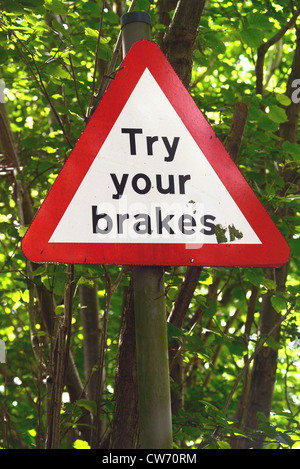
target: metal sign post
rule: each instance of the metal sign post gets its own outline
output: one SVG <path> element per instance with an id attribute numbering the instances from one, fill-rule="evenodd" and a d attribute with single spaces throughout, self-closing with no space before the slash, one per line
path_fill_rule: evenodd
<path id="1" fill-rule="evenodd" d="M 163 267 L 141 266 L 135 266 L 133 270 L 134 303 L 135 319 L 138 395 L 140 442 L 142 449 L 172 449 L 172 424 L 168 352 L 166 313 L 164 285 L 164 272 Z M 133 43 L 143 39 L 151 39 L 151 18 L 146 12 L 129 12 L 121 17 L 122 33 L 122 41 L 123 59 Z"/>

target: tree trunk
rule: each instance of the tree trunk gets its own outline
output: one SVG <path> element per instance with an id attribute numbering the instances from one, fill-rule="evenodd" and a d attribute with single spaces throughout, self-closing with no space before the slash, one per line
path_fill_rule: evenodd
<path id="1" fill-rule="evenodd" d="M 276 377 L 277 361 L 278 355 L 277 351 L 265 345 L 255 358 L 252 373 L 243 427 L 246 429 L 256 430 L 258 426 L 259 421 L 256 416 L 258 412 L 264 413 L 268 418 L 271 411 Z M 271 299 L 271 295 L 267 294 L 263 297 L 260 316 L 259 329 L 259 337 L 269 333 L 279 321 L 281 314 L 276 312 L 272 306 Z M 285 283 L 288 271 L 288 264 L 276 269 L 268 269 L 266 276 L 276 282 L 278 291 L 284 291 L 285 287 Z M 243 449 L 248 448 L 261 449 L 265 438 L 263 434 L 257 440 L 253 441 L 244 439 L 240 441 L 237 449 Z M 280 337 L 280 326 L 278 326 L 272 335 L 275 341 L 278 342 Z"/>
<path id="2" fill-rule="evenodd" d="M 133 292 L 132 285 L 124 288 L 123 307 L 120 329 L 118 360 L 116 369 L 115 388 L 115 403 L 114 416 L 112 428 L 110 448 L 115 449 L 132 449 L 136 448 L 138 425 L 137 394 L 136 346 Z"/>

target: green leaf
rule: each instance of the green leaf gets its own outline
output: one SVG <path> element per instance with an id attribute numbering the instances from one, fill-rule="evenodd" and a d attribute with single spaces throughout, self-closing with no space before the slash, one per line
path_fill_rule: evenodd
<path id="1" fill-rule="evenodd" d="M 47 332 L 40 330 L 41 331 L 37 331 L 36 334 L 37 337 L 44 337 L 48 336 Z"/>
<path id="2" fill-rule="evenodd" d="M 257 120 L 259 129 L 271 132 L 276 130 L 277 129 L 277 125 L 270 119 L 266 113 L 259 110 L 257 114 L 258 114 L 258 118 Z"/>
<path id="3" fill-rule="evenodd" d="M 69 39 L 71 39 L 70 35 L 68 31 L 63 25 L 64 24 L 59 23 L 56 19 L 53 19 L 51 23 L 52 28 L 56 31 L 60 33 L 64 36 Z"/>
<path id="4" fill-rule="evenodd" d="M 291 103 L 291 99 L 287 96 L 283 94 L 278 94 L 276 95 L 276 99 L 281 105 L 285 106 L 289 106 Z"/>
<path id="5" fill-rule="evenodd" d="M 136 10 L 140 10 L 143 11 L 149 9 L 151 5 L 150 6 L 150 1 L 148 0 L 138 0 L 136 7 Z"/>
<path id="6" fill-rule="evenodd" d="M 64 295 L 65 285 L 67 281 L 67 277 L 66 272 L 61 271 L 57 269 L 52 273 L 48 270 L 42 277 L 42 282 L 45 287 L 50 291 L 52 291 L 56 294 L 61 295 Z"/>
<path id="7" fill-rule="evenodd" d="M 223 450 L 227 449 L 231 449 L 231 447 L 228 442 L 224 441 L 217 441 L 218 447 Z"/>
<path id="8" fill-rule="evenodd" d="M 100 18 L 101 14 L 102 6 L 100 1 L 98 2 L 92 2 L 88 1 L 86 2 L 81 2 L 81 11 L 83 15 L 86 15 L 87 14 L 89 18 L 94 17 L 98 19 Z M 105 14 L 105 22 L 106 20 L 106 12 Z"/>
<path id="9" fill-rule="evenodd" d="M 274 282 L 274 281 L 270 279 L 264 278 L 262 281 L 262 285 L 269 290 L 273 290 L 275 289 L 277 285 L 276 286 L 276 282 Z"/>
<path id="10" fill-rule="evenodd" d="M 9 223 L 5 222 L 1 222 L 1 233 L 5 233 L 8 237 L 15 238 L 17 238 L 18 234 L 18 232 L 14 226 Z"/>
<path id="11" fill-rule="evenodd" d="M 215 300 L 206 310 L 204 316 L 206 318 L 211 318 L 216 314 L 217 308 L 217 304 Z"/>
<path id="12" fill-rule="evenodd" d="M 175 300 L 178 294 L 178 289 L 176 287 L 172 287 L 170 288 L 169 288 L 167 293 L 168 297 L 172 300 Z"/>
<path id="13" fill-rule="evenodd" d="M 256 286 L 263 286 L 267 289 L 269 290 L 273 290 L 277 287 L 276 283 L 272 280 L 264 277 L 264 273 L 261 269 L 253 268 L 251 269 L 246 269 L 245 272 L 245 278 L 252 284 Z"/>
<path id="14" fill-rule="evenodd" d="M 261 269 L 257 269 L 253 268 L 254 269 L 248 269 L 246 270 L 246 274 L 245 276 L 248 281 L 252 284 L 256 286 L 260 286 L 262 283 L 264 279 L 264 275 Z"/>
<path id="15" fill-rule="evenodd" d="M 226 47 L 223 40 L 221 39 L 220 38 L 218 34 L 214 31 L 206 34 L 205 35 L 205 39 L 207 43 L 207 46 L 211 48 L 213 50 L 218 54 L 221 54 L 225 52 L 226 51 Z"/>
<path id="16" fill-rule="evenodd" d="M 278 350 L 282 348 L 282 346 L 277 342 L 275 340 L 271 335 L 267 340 L 266 342 L 267 346 L 273 349 L 274 350 Z"/>
<path id="17" fill-rule="evenodd" d="M 231 340 L 231 338 L 223 339 L 223 343 L 227 346 L 229 350 L 233 355 L 243 357 L 246 349 L 245 344 L 242 338 L 240 337 L 233 337 Z"/>
<path id="18" fill-rule="evenodd" d="M 252 48 L 256 48 L 260 46 L 262 43 L 264 38 L 264 34 L 261 30 L 254 27 L 249 27 L 240 32 L 240 34 L 241 40 L 247 45 Z"/>
<path id="19" fill-rule="evenodd" d="M 58 315 L 60 315 L 64 313 L 64 305 L 60 305 L 56 306 L 55 310 L 55 314 Z"/>
<path id="20" fill-rule="evenodd" d="M 258 425 L 258 429 L 266 434 L 268 437 L 273 438 L 276 436 L 276 431 L 275 427 L 273 427 L 270 423 L 266 422 L 262 422 Z"/>
<path id="21" fill-rule="evenodd" d="M 110 48 L 107 45 L 100 42 L 98 52 L 99 58 L 100 58 L 107 61 L 112 57 L 112 52 Z"/>
<path id="22" fill-rule="evenodd" d="M 248 21 L 249 25 L 250 25 L 263 30 L 270 28 L 271 24 L 269 20 L 269 19 L 268 15 L 256 12 L 254 13 L 250 13 L 248 17 Z"/>
<path id="23" fill-rule="evenodd" d="M 25 234 L 28 228 L 29 227 L 24 226 L 20 226 L 18 230 L 18 233 L 20 237 L 23 237 Z"/>
<path id="24" fill-rule="evenodd" d="M 184 332 L 180 329 L 176 327 L 176 326 L 169 322 L 167 322 L 167 329 L 168 337 L 169 339 L 174 338 L 178 339 L 181 337 L 185 337 L 185 336 Z"/>
<path id="25" fill-rule="evenodd" d="M 86 278 L 87 277 L 81 276 L 80 275 L 79 281 L 78 279 L 77 285 L 86 285 L 90 287 L 93 287 L 95 283 L 94 280 Z"/>
<path id="26" fill-rule="evenodd" d="M 274 122 L 278 123 L 282 123 L 287 121 L 287 117 L 285 111 L 285 110 L 278 106 L 274 105 L 272 106 L 270 106 L 268 117 Z"/>
<path id="27" fill-rule="evenodd" d="M 91 37 L 98 38 L 99 32 L 98 30 L 90 28 L 91 27 L 87 27 L 86 29 L 85 27 L 85 35 Z"/>
<path id="28" fill-rule="evenodd" d="M 276 311 L 276 312 L 280 313 L 281 311 L 286 309 L 286 303 L 284 299 L 278 296 L 275 296 L 275 295 L 271 297 L 271 302 L 273 307 Z"/>
<path id="29" fill-rule="evenodd" d="M 91 449 L 90 445 L 88 444 L 89 443 L 83 440 L 78 439 L 73 443 L 73 447 L 76 449 Z"/>
<path id="30" fill-rule="evenodd" d="M 58 15 L 67 15 L 67 11 L 64 5 L 58 0 L 45 0 L 44 3 L 45 8 L 50 11 Z"/>
<path id="31" fill-rule="evenodd" d="M 70 74 L 68 70 L 56 61 L 55 60 L 47 64 L 47 69 L 46 67 L 47 73 L 52 77 L 50 78 L 61 79 L 70 78 Z"/>
<path id="32" fill-rule="evenodd" d="M 292 156 L 295 161 L 299 162 L 300 160 L 300 145 L 297 143 L 293 143 L 286 141 L 285 141 L 282 146 L 282 148 Z"/>
<path id="33" fill-rule="evenodd" d="M 107 11 L 106 13 L 105 11 L 105 21 L 106 21 L 111 24 L 119 24 L 120 20 L 119 16 L 115 13 L 111 11 Z M 99 14 L 98 16 L 100 16 Z"/>
<path id="34" fill-rule="evenodd" d="M 76 401 L 76 405 L 77 405 L 80 407 L 82 407 L 89 411 L 92 415 L 94 415 L 96 414 L 97 406 L 96 402 L 92 400 L 84 399 L 80 399 Z"/>

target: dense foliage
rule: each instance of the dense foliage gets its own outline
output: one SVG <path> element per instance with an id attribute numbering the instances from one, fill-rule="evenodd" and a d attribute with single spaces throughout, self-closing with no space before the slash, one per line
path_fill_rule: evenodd
<path id="1" fill-rule="evenodd" d="M 263 448 L 296 448 L 300 443 L 299 352 L 300 348 L 299 289 L 299 164 L 300 155 L 297 106 L 299 82 L 294 57 L 300 57 L 298 12 L 300 4 L 298 0 L 207 0 L 202 14 L 194 51 L 190 93 L 225 145 L 237 102 L 246 103 L 249 111 L 243 139 L 236 163 L 290 244 L 291 258 L 284 281 L 280 282 L 273 269 L 239 268 L 202 268 L 181 328 L 168 321 L 169 342 L 178 348 L 182 360 L 181 403 L 174 411 L 173 422 L 174 446 L 184 448 L 231 448 L 241 436 L 254 441 L 263 439 Z M 65 315 L 64 294 L 71 277 L 73 288 L 72 321 L 68 344 L 83 387 L 81 396 L 74 398 L 64 390 L 60 419 L 60 448 L 92 445 L 82 433 L 77 433 L 78 424 L 87 413 L 99 417 L 99 406 L 84 394 L 88 380 L 85 374 L 84 352 L 85 348 L 80 288 L 96 286 L 102 335 L 100 346 L 104 353 L 105 383 L 101 398 L 100 417 L 105 429 L 100 444 L 107 441 L 113 422 L 116 397 L 114 390 L 124 289 L 130 285 L 131 270 L 120 266 L 83 266 L 49 265 L 31 266 L 22 253 L 20 243 L 29 222 L 26 216 L 23 194 L 29 189 L 33 212 L 38 209 L 84 128 L 106 78 L 120 29 L 119 13 L 132 2 L 39 0 L 1 1 L 0 18 L 0 71 L 4 84 L 5 103 L 0 99 L 2 121 L 6 109 L 15 151 L 8 153 L 3 133 L 0 142 L 1 197 L 0 202 L 0 337 L 6 345 L 6 363 L 0 364 L 0 406 L 1 424 L 0 445 L 4 448 L 44 448 L 49 416 L 48 374 L 54 360 L 55 332 Z M 256 413 L 256 425 L 242 424 L 239 411 L 247 406 L 245 383 L 251 384 L 250 376 L 256 356 L 266 349 L 275 351 L 276 372 L 271 406 Z M 165 274 L 167 313 L 171 314 L 187 269 L 167 267 Z M 150 11 L 154 41 L 160 41 L 169 24 L 161 20 L 158 0 L 139 0 L 134 9 Z M 47 293 L 54 305 L 55 323 L 51 336 L 41 314 L 41 292 Z M 280 334 L 260 328 L 266 297 L 269 301 Z M 265 51 L 263 83 L 259 82 L 258 57 L 261 46 L 280 33 Z M 284 124 L 292 122 L 296 130 L 293 138 L 285 130 Z M 179 384 L 172 378 L 171 385 L 175 392 Z M 296 21 L 288 25 L 294 14 Z M 175 11 L 170 8 L 169 19 Z"/>

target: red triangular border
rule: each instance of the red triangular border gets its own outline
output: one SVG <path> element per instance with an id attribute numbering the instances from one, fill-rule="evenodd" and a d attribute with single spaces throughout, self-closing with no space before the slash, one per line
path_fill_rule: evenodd
<path id="1" fill-rule="evenodd" d="M 86 127 L 26 233 L 22 242 L 22 250 L 26 257 L 35 262 L 54 263 L 152 265 L 187 265 L 222 266 L 278 267 L 289 260 L 290 250 L 288 244 L 232 160 L 164 55 L 156 44 L 150 41 L 140 41 L 132 46 L 110 86 Z M 233 198 L 261 241 L 262 245 L 238 244 L 208 244 L 186 249 L 185 244 L 85 243 L 47 243 L 50 238 L 88 170 L 145 69 L 148 68 L 175 110 L 201 149 L 207 159 Z"/>

